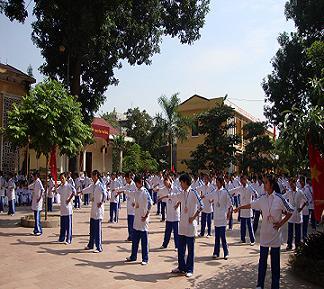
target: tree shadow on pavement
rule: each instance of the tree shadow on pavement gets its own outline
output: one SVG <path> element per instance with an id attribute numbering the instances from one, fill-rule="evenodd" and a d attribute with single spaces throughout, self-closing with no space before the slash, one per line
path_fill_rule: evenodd
<path id="1" fill-rule="evenodd" d="M 37 253 L 44 254 L 49 254 L 61 256 L 65 256 L 71 254 L 78 254 L 82 253 L 83 254 L 92 253 L 92 251 L 86 251 L 82 249 L 78 248 L 80 249 L 54 249 L 43 247 L 39 247 L 44 251 L 37 251 Z"/>
<path id="2" fill-rule="evenodd" d="M 0 228 L 12 228 L 19 227 L 21 223 L 20 219 L 11 219 L 13 218 L 6 219 L 2 219 L 1 217 L 0 222 Z"/>
<path id="3" fill-rule="evenodd" d="M 106 261 L 100 262 L 83 259 L 75 258 L 72 259 L 83 263 L 76 264 L 74 265 L 80 267 L 89 266 L 104 269 L 111 269 L 115 267 L 115 266 L 119 266 L 126 265 L 125 261 L 121 260 L 115 261 Z M 127 265 L 134 264 L 134 265 L 137 263 L 127 263 Z"/>
<path id="4" fill-rule="evenodd" d="M 198 283 L 194 288 L 197 289 L 212 289 L 217 288 L 222 289 L 235 288 L 239 289 L 250 288 L 256 288 L 257 275 L 257 271 L 258 263 L 248 263 L 243 266 L 237 265 L 224 266 L 221 271 L 217 273 L 214 277 L 210 278 Z M 304 283 L 300 280 L 296 280 L 296 278 L 292 277 L 287 268 L 282 268 L 281 271 L 281 281 L 280 279 L 281 288 L 287 288 L 310 289 L 315 289 L 316 287 Z M 268 267 L 265 284 L 265 288 L 271 288 L 271 271 L 268 263 Z"/>
<path id="5" fill-rule="evenodd" d="M 111 271 L 110 270 L 111 273 L 120 274 L 119 276 L 114 276 L 113 279 L 123 281 L 128 280 L 132 280 L 140 282 L 142 282 L 157 283 L 162 280 L 168 280 L 172 278 L 182 277 L 183 279 L 183 275 L 178 275 L 164 272 L 160 273 L 146 274 L 148 273 L 140 274 L 137 273 L 135 274 L 127 272 Z"/>

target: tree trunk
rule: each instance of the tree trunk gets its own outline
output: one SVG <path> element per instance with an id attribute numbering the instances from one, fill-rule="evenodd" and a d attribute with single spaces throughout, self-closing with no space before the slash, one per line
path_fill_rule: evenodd
<path id="1" fill-rule="evenodd" d="M 173 144 L 174 143 L 170 142 L 170 168 L 172 171 L 173 159 Z"/>
<path id="2" fill-rule="evenodd" d="M 73 95 L 80 96 L 80 83 L 81 67 L 81 63 L 79 58 L 76 58 L 75 60 L 74 58 L 71 64 L 72 66 L 70 71 L 70 68 L 68 74 L 70 75 L 68 76 L 69 78 L 71 74 L 71 83 L 70 81 L 67 83 L 70 83 L 70 93 Z M 69 67 L 69 64 L 68 65 Z"/>
<path id="3" fill-rule="evenodd" d="M 122 172 L 123 166 L 123 150 L 120 150 L 120 158 L 119 167 L 119 171 Z"/>
<path id="4" fill-rule="evenodd" d="M 45 220 L 47 220 L 47 212 L 48 207 L 47 200 L 48 202 L 47 197 L 47 193 L 48 183 L 47 179 L 48 175 L 48 163 L 49 159 L 47 154 L 46 159 L 46 164 L 45 179 L 45 188 L 44 186 L 45 192 L 45 203 L 44 201 L 45 207 Z"/>

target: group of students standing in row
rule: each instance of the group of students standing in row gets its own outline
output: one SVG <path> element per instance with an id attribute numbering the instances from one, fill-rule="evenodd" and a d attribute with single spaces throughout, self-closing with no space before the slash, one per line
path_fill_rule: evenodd
<path id="1" fill-rule="evenodd" d="M 72 203 L 73 197 L 76 208 L 80 202 L 81 195 L 91 201 L 90 225 L 90 233 L 89 242 L 85 249 L 92 250 L 97 253 L 102 251 L 102 222 L 104 218 L 104 203 L 108 200 L 110 204 L 110 222 L 117 222 L 120 205 L 120 200 L 126 200 L 127 204 L 128 241 L 132 242 L 132 255 L 126 258 L 126 262 L 136 262 L 139 244 L 141 241 L 142 253 L 142 265 L 148 264 L 149 258 L 148 234 L 149 230 L 149 219 L 153 205 L 157 204 L 157 214 L 162 213 L 162 221 L 166 221 L 164 238 L 161 249 L 167 248 L 173 230 L 175 244 L 178 254 L 178 267 L 171 271 L 176 274 L 183 274 L 190 278 L 194 271 L 194 243 L 197 236 L 204 237 L 207 224 L 207 237 L 212 236 L 211 226 L 212 218 L 214 222 L 215 242 L 212 257 L 216 259 L 220 257 L 220 244 L 221 242 L 225 261 L 229 258 L 229 250 L 226 238 L 227 225 L 230 231 L 233 225 L 233 213 L 239 212 L 241 236 L 241 242 L 246 243 L 246 228 L 248 229 L 251 245 L 255 244 L 255 231 L 257 231 L 260 214 L 262 218 L 260 234 L 260 256 L 257 288 L 263 288 L 266 271 L 268 254 L 270 249 L 272 272 L 272 288 L 279 288 L 280 270 L 280 247 L 282 242 L 281 227 L 288 221 L 288 249 L 292 249 L 292 234 L 295 229 L 295 246 L 299 245 L 301 241 L 301 224 L 304 220 L 303 238 L 306 237 L 309 218 L 303 217 L 304 213 L 312 216 L 313 205 L 311 187 L 307 186 L 303 177 L 296 179 L 277 178 L 271 174 L 260 177 L 254 177 L 250 180 L 244 175 L 239 176 L 219 175 L 203 175 L 199 178 L 184 174 L 180 175 L 165 173 L 137 175 L 126 173 L 122 178 L 113 173 L 109 178 L 102 178 L 99 172 L 94 170 L 86 186 L 83 176 L 74 181 L 69 174 L 60 174 L 60 185 L 54 189 L 55 193 L 60 195 L 61 226 L 59 241 L 70 245 L 72 238 Z M 37 171 L 34 175 L 34 181 L 29 187 L 33 192 L 32 208 L 34 212 L 35 220 L 34 234 L 39 236 L 42 232 L 40 221 L 40 215 L 44 190 Z M 201 231 L 199 235 L 197 228 L 200 214 Z"/>

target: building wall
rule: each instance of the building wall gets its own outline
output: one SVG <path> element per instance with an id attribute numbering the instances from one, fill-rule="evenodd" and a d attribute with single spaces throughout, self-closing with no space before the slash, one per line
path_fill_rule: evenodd
<path id="1" fill-rule="evenodd" d="M 198 114 L 209 110 L 221 104 L 223 100 L 223 98 L 206 99 L 206 98 L 195 95 L 190 98 L 179 106 L 178 110 L 181 114 L 192 117 Z M 186 171 L 188 170 L 187 166 L 183 162 L 190 159 L 191 152 L 195 150 L 199 144 L 203 144 L 205 137 L 204 135 L 192 136 L 192 132 L 191 127 L 188 131 L 188 137 L 185 141 L 177 143 L 177 171 Z M 238 149 L 237 156 L 238 160 L 241 160 L 242 154 L 245 148 L 246 143 L 244 140 L 244 135 L 243 126 L 247 123 L 258 120 L 240 108 L 233 104 L 225 101 L 225 104 L 232 106 L 235 110 L 235 114 L 233 120 L 235 124 L 235 128 L 231 129 L 228 133 L 235 134 L 240 137 L 240 141 L 236 147 Z M 239 166 L 231 166 L 229 169 L 230 172 L 240 170 Z"/>

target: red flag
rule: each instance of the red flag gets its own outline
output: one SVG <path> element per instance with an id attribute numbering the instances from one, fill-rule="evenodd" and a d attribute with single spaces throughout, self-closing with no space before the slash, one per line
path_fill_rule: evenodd
<path id="1" fill-rule="evenodd" d="M 175 173 L 175 169 L 174 165 L 172 165 L 171 172 L 174 173 Z"/>
<path id="2" fill-rule="evenodd" d="M 309 156 L 311 172 L 312 183 L 313 191 L 313 195 L 315 207 L 315 217 L 317 221 L 320 221 L 322 213 L 324 209 L 324 204 L 322 204 L 315 201 L 319 201 L 324 202 L 324 158 L 322 158 L 318 149 L 309 143 Z"/>
<path id="3" fill-rule="evenodd" d="M 49 166 L 50 164 L 50 171 L 53 178 L 55 182 L 55 186 L 57 183 L 57 173 L 56 156 L 56 147 L 53 147 L 51 151 Z"/>

